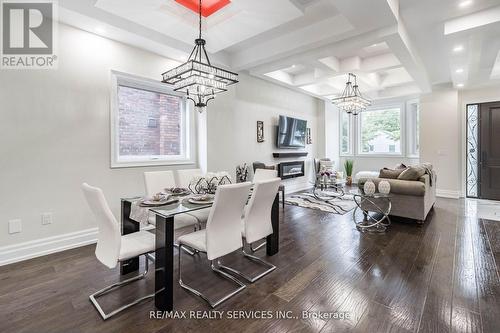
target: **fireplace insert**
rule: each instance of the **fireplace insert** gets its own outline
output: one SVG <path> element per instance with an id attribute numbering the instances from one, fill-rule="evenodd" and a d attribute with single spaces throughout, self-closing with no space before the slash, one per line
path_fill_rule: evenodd
<path id="1" fill-rule="evenodd" d="M 287 179 L 292 178 L 301 177 L 305 175 L 304 168 L 305 164 L 304 161 L 295 161 L 293 162 L 283 162 L 279 164 L 278 173 L 279 177 L 282 179 Z"/>

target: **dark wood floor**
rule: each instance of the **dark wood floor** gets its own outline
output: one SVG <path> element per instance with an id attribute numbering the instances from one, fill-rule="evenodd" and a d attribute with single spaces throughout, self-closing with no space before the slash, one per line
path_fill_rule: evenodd
<path id="1" fill-rule="evenodd" d="M 500 223 L 466 216 L 463 200 L 439 199 L 425 226 L 406 223 L 395 223 L 387 234 L 376 235 L 360 234 L 353 226 L 350 214 L 341 216 L 286 205 L 281 223 L 281 252 L 270 259 L 279 268 L 221 306 L 216 310 L 278 310 L 291 311 L 300 319 L 234 320 L 226 317 L 218 320 L 150 320 L 149 311 L 153 310 L 153 301 L 141 304 L 103 323 L 88 299 L 88 295 L 118 279 L 118 270 L 109 270 L 99 263 L 93 255 L 93 245 L 7 266 L 0 267 L 0 332 L 108 332 L 382 332 L 500 332 Z M 187 281 L 215 296 L 232 287 L 210 272 L 204 257 L 194 258 L 183 256 Z M 153 281 L 149 278 L 101 299 L 106 309 L 153 289 Z M 176 285 L 174 292 L 177 310 L 209 310 L 205 304 Z M 348 320 L 301 318 L 301 311 L 322 312 L 340 311 L 350 314 Z M 238 256 L 232 256 L 226 260 L 234 266 L 249 265 Z"/>

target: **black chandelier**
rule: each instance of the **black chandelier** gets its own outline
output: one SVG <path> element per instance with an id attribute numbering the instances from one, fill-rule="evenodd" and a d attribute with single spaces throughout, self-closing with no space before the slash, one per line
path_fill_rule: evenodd
<path id="1" fill-rule="evenodd" d="M 338 108 L 345 111 L 349 114 L 357 115 L 368 108 L 371 104 L 371 101 L 363 97 L 360 91 L 357 82 L 357 76 L 349 72 L 348 76 L 348 80 L 345 88 L 341 96 L 332 100 L 333 104 L 337 105 Z"/>
<path id="2" fill-rule="evenodd" d="M 162 82 L 173 85 L 175 91 L 184 92 L 190 100 L 194 102 L 195 107 L 200 113 L 204 111 L 209 101 L 215 98 L 216 94 L 227 91 L 227 86 L 238 83 L 238 74 L 216 67 L 211 65 L 208 55 L 205 49 L 206 42 L 202 37 L 202 0 L 199 0 L 199 36 L 195 41 L 195 45 L 189 57 L 187 62 L 162 74 L 163 78 Z"/>

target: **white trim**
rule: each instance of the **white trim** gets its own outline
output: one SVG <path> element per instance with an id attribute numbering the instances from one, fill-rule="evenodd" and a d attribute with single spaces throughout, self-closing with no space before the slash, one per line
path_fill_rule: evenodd
<path id="1" fill-rule="evenodd" d="M 98 229 L 95 228 L 88 229 L 45 238 L 21 243 L 2 247 L 0 247 L 0 266 L 9 264 L 46 255 L 95 243 L 97 242 Z"/>
<path id="2" fill-rule="evenodd" d="M 439 197 L 444 198 L 459 199 L 461 195 L 460 191 L 446 190 L 441 189 L 437 189 L 436 192 L 436 196 Z"/>

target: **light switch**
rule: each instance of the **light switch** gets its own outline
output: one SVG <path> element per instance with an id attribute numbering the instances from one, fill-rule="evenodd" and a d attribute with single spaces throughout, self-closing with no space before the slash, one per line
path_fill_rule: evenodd
<path id="1" fill-rule="evenodd" d="M 47 225 L 52 223 L 53 218 L 53 214 L 48 212 L 46 213 L 42 213 L 41 217 L 41 221 L 42 225 Z"/>
<path id="2" fill-rule="evenodd" d="M 22 223 L 21 219 L 15 219 L 9 221 L 9 234 L 20 233 L 22 230 Z"/>

